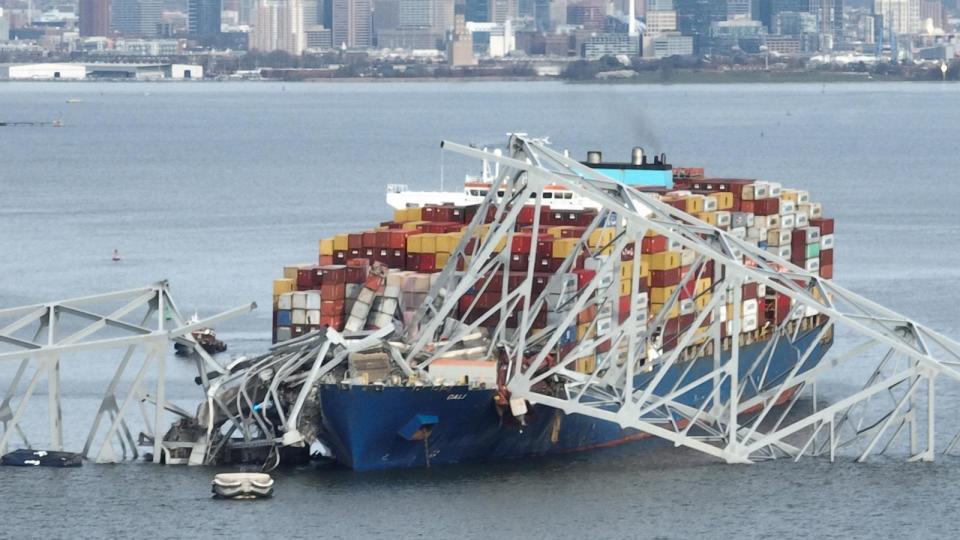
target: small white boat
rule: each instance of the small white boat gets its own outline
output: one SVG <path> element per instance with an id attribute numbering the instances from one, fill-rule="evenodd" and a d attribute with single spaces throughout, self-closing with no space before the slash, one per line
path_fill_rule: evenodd
<path id="1" fill-rule="evenodd" d="M 212 490 L 215 498 L 236 499 L 251 499 L 272 497 L 274 480 L 268 474 L 240 472 L 238 473 L 222 473 L 215 476 L 212 482 Z"/>

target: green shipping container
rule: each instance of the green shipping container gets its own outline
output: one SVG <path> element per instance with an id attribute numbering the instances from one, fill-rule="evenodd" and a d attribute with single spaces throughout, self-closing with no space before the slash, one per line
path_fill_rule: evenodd
<path id="1" fill-rule="evenodd" d="M 818 242 L 813 244 L 808 244 L 806 247 L 806 259 L 811 259 L 818 258 L 820 253 L 820 246 Z"/>

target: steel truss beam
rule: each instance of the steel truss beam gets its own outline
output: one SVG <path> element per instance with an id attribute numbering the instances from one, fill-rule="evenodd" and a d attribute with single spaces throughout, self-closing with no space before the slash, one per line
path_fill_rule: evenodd
<path id="1" fill-rule="evenodd" d="M 835 455 L 839 448 L 855 447 L 858 460 L 889 448 L 908 426 L 910 459 L 934 459 L 935 380 L 960 381 L 960 343 L 788 262 L 727 231 L 717 229 L 646 194 L 620 184 L 526 136 L 513 135 L 506 156 L 445 141 L 445 149 L 499 165 L 499 176 L 407 331 L 411 343 L 402 360 L 428 378 L 428 365 L 482 325 L 490 327 L 491 352 L 500 351 L 510 362 L 506 385 L 511 398 L 605 420 L 697 450 L 728 462 L 743 463 L 786 456 Z M 509 260 L 521 206 L 534 205 L 533 236 L 545 231 L 540 219 L 546 185 L 562 186 L 601 210 L 542 293 L 534 294 L 535 249 L 530 252 L 525 271 L 511 271 Z M 633 244 L 632 290 L 639 290 L 641 239 L 649 233 L 661 234 L 690 257 L 682 284 L 651 318 L 644 299 L 635 294 L 625 313 L 619 313 L 619 278 L 624 264 L 618 254 Z M 741 320 L 742 286 L 751 283 L 790 300 L 791 317 L 779 324 L 744 331 Z M 816 394 L 817 384 L 851 365 L 870 375 L 859 390 L 824 403 Z M 559 347 L 562 333 L 577 322 L 577 314 L 589 305 L 599 305 L 606 315 L 593 321 L 590 336 L 565 352 Z M 598 276 L 582 291 L 569 291 L 563 276 L 581 255 L 592 261 Z M 494 307 L 478 308 L 475 299 L 465 314 L 456 310 L 465 294 L 479 295 L 489 290 L 493 274 L 502 273 L 501 299 Z M 702 300 L 681 298 L 682 285 L 703 275 L 708 265 L 713 265 L 713 288 L 697 294 Z M 695 316 L 695 323 L 671 336 L 667 316 L 674 308 Z M 827 354 L 839 330 L 866 340 L 861 346 Z M 602 246 L 589 246 L 590 235 L 601 225 L 616 229 L 613 240 Z M 587 373 L 573 369 L 578 357 L 596 357 L 596 366 Z M 545 328 L 534 329 L 534 322 L 546 305 L 552 313 Z M 694 368 L 693 359 L 713 357 L 710 369 Z M 523 276 L 519 285 L 508 285 L 510 274 Z M 732 317 L 726 318 L 726 304 L 732 304 Z M 428 342 L 448 344 L 428 350 Z M 493 223 L 483 223 L 489 211 Z"/>
<path id="2" fill-rule="evenodd" d="M 22 446 L 31 447 L 22 424 L 38 386 L 43 378 L 47 378 L 49 443 L 46 449 L 63 450 L 62 389 L 60 373 L 61 362 L 78 361 L 100 366 L 106 363 L 114 366 L 114 374 L 104 393 L 83 446 L 83 456 L 101 462 L 114 462 L 127 457 L 136 458 L 138 442 L 134 439 L 129 422 L 129 411 L 136 403 L 141 410 L 145 438 L 152 447 L 153 461 L 157 463 L 171 450 L 158 430 L 164 427 L 167 412 L 179 410 L 166 400 L 166 360 L 173 342 L 183 343 L 194 347 L 198 371 L 205 381 L 206 373 L 225 371 L 195 341 L 191 332 L 248 312 L 257 306 L 252 304 L 232 309 L 201 321 L 188 324 L 171 298 L 167 281 L 161 281 L 146 287 L 28 306 L 0 310 L 0 341 L 16 350 L 0 353 L 0 363 L 20 362 L 0 405 L 0 453 L 4 453 L 16 436 Z M 119 360 L 108 360 L 106 355 L 92 360 L 77 353 L 120 349 L 124 351 Z M 157 381 L 152 394 L 147 394 L 145 380 L 150 372 Z M 138 364 L 136 372 L 129 381 L 128 369 Z M 22 387 L 23 380 L 31 373 L 27 386 Z M 126 392 L 118 395 L 120 386 L 127 386 Z M 123 454 L 119 458 L 115 452 L 118 446 Z M 153 405 L 152 413 L 147 410 L 147 402 Z"/>

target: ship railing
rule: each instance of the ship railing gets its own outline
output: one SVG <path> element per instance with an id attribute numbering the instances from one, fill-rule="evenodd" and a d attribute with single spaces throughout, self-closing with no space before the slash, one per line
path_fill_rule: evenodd
<path id="1" fill-rule="evenodd" d="M 387 193 L 404 193 L 409 191 L 409 186 L 406 184 L 391 183 L 386 185 Z"/>

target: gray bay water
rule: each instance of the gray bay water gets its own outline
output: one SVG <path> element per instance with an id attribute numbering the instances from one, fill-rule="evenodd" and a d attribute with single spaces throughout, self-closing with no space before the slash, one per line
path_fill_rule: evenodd
<path id="1" fill-rule="evenodd" d="M 636 143 L 678 165 L 705 166 L 710 175 L 769 179 L 810 190 L 837 221 L 836 281 L 953 336 L 960 336 L 960 230 L 957 164 L 960 86 L 933 84 L 627 86 L 584 86 L 547 83 L 304 84 L 17 83 L 0 85 L 0 121 L 64 121 L 64 128 L 0 128 L 0 308 L 143 285 L 166 277 L 182 307 L 208 314 L 253 300 L 269 307 L 270 284 L 285 263 L 312 260 L 320 237 L 370 226 L 390 215 L 382 197 L 386 183 L 402 182 L 417 188 L 439 188 L 441 167 L 447 187 L 455 187 L 476 164 L 439 152 L 439 140 L 501 145 L 510 130 L 546 136 L 578 157 L 597 147 L 612 159 L 625 158 Z M 672 448 L 639 453 L 629 445 L 605 451 L 532 461 L 369 474 L 310 468 L 278 472 L 276 498 L 252 504 L 216 502 L 207 497 L 212 470 L 131 464 L 64 470 L 0 469 L 0 537 L 252 536 L 266 532 L 289 537 L 439 536 L 528 538 L 603 537 L 954 537 L 960 460 L 948 457 L 931 464 L 908 464 L 882 458 L 866 465 L 813 460 L 730 467 Z M 112 372 L 107 364 L 64 365 L 66 436 L 76 446 Z M 225 325 L 220 332 L 235 353 L 260 351 L 269 341 L 270 307 Z M 172 396 L 191 406 L 198 398 L 189 365 L 173 364 Z M 948 407 L 960 404 L 956 390 L 945 388 L 937 397 Z M 836 393 L 861 381 L 833 380 Z M 0 365 L 0 389 L 6 388 L 11 372 Z M 124 256 L 118 265 L 109 260 L 114 247 Z"/>

